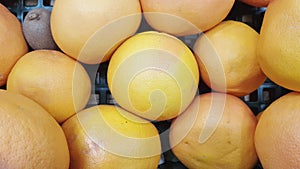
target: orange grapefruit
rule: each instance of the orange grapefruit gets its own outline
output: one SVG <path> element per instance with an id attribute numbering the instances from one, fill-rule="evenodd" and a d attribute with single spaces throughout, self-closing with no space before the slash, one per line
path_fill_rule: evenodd
<path id="1" fill-rule="evenodd" d="M 22 32 L 21 24 L 15 15 L 14 15 L 4 6 L 0 3 L 0 52 L 1 50 L 0 57 L 0 86 L 5 85 L 7 81 L 8 74 L 9 74 L 12 68 L 19 58 L 23 56 L 24 54 L 28 52 L 28 47 Z"/>
<path id="2" fill-rule="evenodd" d="M 212 0 L 208 1 L 190 0 L 180 0 L 182 1 L 174 0 L 140 0 L 141 4 L 144 15 L 146 20 L 154 29 L 172 34 L 178 36 L 182 36 L 194 34 L 206 31 L 216 25 L 220 22 L 226 17 L 233 6 L 235 0 Z"/>
<path id="3" fill-rule="evenodd" d="M 8 78 L 7 86 L 7 90 L 22 94 L 30 98 L 38 103 L 42 106 L 60 123 L 61 123 L 71 116 L 85 107 L 89 99 L 91 91 L 91 84 L 89 76 L 82 65 L 61 52 L 52 50 L 36 50 L 26 54 L 20 59 L 18 61 L 13 68 Z"/>
<path id="4" fill-rule="evenodd" d="M 245 96 L 256 90 L 266 79 L 266 77 L 261 69 L 257 58 L 256 49 L 259 34 L 252 28 L 244 23 L 237 21 L 227 20 L 229 21 L 224 21 L 199 37 L 194 45 L 194 52 L 196 53 L 198 61 L 202 79 L 209 87 L 218 92 L 224 92 L 238 96 Z"/>
<path id="5" fill-rule="evenodd" d="M 98 105 L 81 111 L 63 123 L 62 127 L 66 135 L 70 151 L 71 160 L 70 164 L 70 168 L 75 169 L 89 168 L 90 169 L 98 168 L 109 169 L 113 169 L 117 168 L 124 169 L 128 168 L 135 169 L 157 169 L 160 158 L 161 150 L 160 139 L 157 130 L 153 124 L 134 115 L 116 106 L 110 105 Z"/>
<path id="6" fill-rule="evenodd" d="M 232 95 L 221 93 L 206 93 L 196 97 L 188 109 L 172 122 L 170 130 L 170 144 L 173 152 L 180 161 L 189 169 L 214 169 L 218 168 L 239 169 L 252 169 L 258 161 L 254 144 L 254 134 L 257 122 L 257 120 L 248 106 L 239 98 Z"/>
<path id="7" fill-rule="evenodd" d="M 300 105 L 298 104 L 300 100 L 300 94 L 296 92 L 291 92 L 279 98 L 272 103 L 265 109 L 263 113 L 260 117 L 256 130 L 255 135 L 255 144 L 258 156 L 262 164 L 265 169 L 299 168 L 300 160 L 300 149 L 297 147 L 300 147 L 299 138 L 300 140 L 300 133 L 299 129 L 300 125 L 299 121 L 300 119 Z"/>
<path id="8" fill-rule="evenodd" d="M 0 142 L 0 168 L 7 169 L 18 169 L 16 168 L 29 169 L 49 168 L 56 169 L 68 169 L 70 160 L 68 147 L 65 135 L 62 129 L 52 116 L 50 116 L 48 112 L 35 102 L 24 96 L 4 90 L 0 90 L 0 133 L 1 137 Z"/>

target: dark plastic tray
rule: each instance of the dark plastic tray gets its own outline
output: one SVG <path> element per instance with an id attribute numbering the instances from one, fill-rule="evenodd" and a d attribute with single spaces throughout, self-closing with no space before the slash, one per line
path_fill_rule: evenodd
<path id="1" fill-rule="evenodd" d="M 241 98 L 241 99 L 246 102 L 253 111 L 256 114 L 262 111 L 273 101 L 284 94 L 285 94 L 289 91 L 275 84 L 271 80 L 266 80 L 266 82 L 262 85 L 255 91 L 249 95 Z M 249 25 L 253 28 L 258 32 L 259 32 L 263 17 L 265 8 L 257 8 L 249 6 L 240 2 L 236 1 L 231 11 L 227 17 L 226 20 L 230 19 L 233 20 L 241 21 Z M 106 74 L 108 62 L 100 64 L 94 80 L 94 90 L 93 98 L 89 104 L 89 106 L 100 104 L 115 104 L 107 85 Z M 18 19 L 22 22 L 27 13 L 31 10 L 37 8 L 45 8 L 51 10 L 53 5 L 53 0 L 0 0 L 0 3 L 4 4 L 12 13 L 16 15 Z M 171 151 L 163 152 L 162 162 L 158 169 L 186 169 L 172 153 Z M 160 132 L 161 132 L 169 128 L 170 122 L 168 121 L 162 122 L 154 123 Z M 187 36 L 185 37 L 179 37 L 182 41 L 186 43 L 191 48 L 196 37 L 194 36 Z M 201 82 L 199 85 L 199 92 L 204 93 L 210 91 L 208 87 Z M 140 27 L 139 31 L 143 31 L 151 29 L 144 20 Z M 261 165 L 258 163 L 254 169 L 262 169 Z M 2 89 L 5 89 L 5 86 L 1 86 Z M 167 143 L 167 140 L 163 141 Z"/>

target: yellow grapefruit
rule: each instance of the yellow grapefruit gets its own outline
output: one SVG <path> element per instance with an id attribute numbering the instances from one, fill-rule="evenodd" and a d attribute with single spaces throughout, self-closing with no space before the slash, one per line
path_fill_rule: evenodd
<path id="1" fill-rule="evenodd" d="M 300 33 L 300 0 L 291 0 L 287 1 L 277 0 L 272 0 L 269 4 L 265 13 L 262 25 L 258 42 L 258 54 L 259 62 L 263 71 L 271 80 L 279 85 L 291 90 L 300 91 L 300 45 L 299 41 Z"/>
<path id="2" fill-rule="evenodd" d="M 110 105 L 101 105 L 88 108 L 73 116 L 63 123 L 62 127 L 66 135 L 70 151 L 71 160 L 70 164 L 70 168 L 75 169 L 80 169 L 85 168 L 94 169 L 98 168 L 105 169 L 125 169 L 129 168 L 134 169 L 157 169 L 160 158 L 161 148 L 159 135 L 157 130 L 153 124 L 134 115 L 116 106 Z"/>
<path id="3" fill-rule="evenodd" d="M 12 68 L 19 58 L 23 56 L 24 54 L 28 52 L 28 47 L 22 32 L 21 24 L 20 23 L 16 16 L 15 16 L 4 6 L 0 3 L 0 52 L 1 50 L 0 57 L 0 86 L 5 85 L 7 81 L 8 74 L 9 74 Z"/>
<path id="4" fill-rule="evenodd" d="M 26 54 L 20 59 L 18 61 L 13 68 L 8 78 L 7 86 L 7 90 L 22 94 L 30 98 L 38 103 L 42 106 L 60 123 L 85 107 L 89 99 L 91 91 L 91 85 L 89 76 L 82 65 L 61 52 L 50 50 L 36 50 Z"/>
<path id="5" fill-rule="evenodd" d="M 120 43 L 137 31 L 141 21 L 141 8 L 138 0 L 111 0 L 107 1 L 91 0 L 87 1 L 83 0 L 56 0 L 53 7 L 52 11 L 50 24 L 53 37 L 58 46 L 67 54 L 76 59 L 82 62 L 90 64 L 94 64 L 106 61 L 110 58 L 111 54 Z"/>
<path id="6" fill-rule="evenodd" d="M 173 152 L 176 156 L 184 165 L 190 169 L 214 169 L 218 168 L 235 169 L 252 169 L 257 161 L 256 151 L 254 145 L 254 134 L 257 122 L 257 120 L 250 109 L 242 100 L 235 96 L 221 93 L 207 93 L 196 97 L 187 110 L 172 122 L 170 130 L 170 144 Z"/>
<path id="7" fill-rule="evenodd" d="M 164 33 L 160 33 L 153 31 L 149 31 L 135 35 L 124 42 L 116 51 L 113 55 L 109 63 L 107 76 L 108 80 L 108 84 L 113 97 L 120 106 L 131 112 L 148 119 L 161 121 L 173 118 L 180 114 L 192 101 L 197 91 L 199 75 L 197 62 L 193 54 L 187 46 L 181 41 L 175 37 Z"/>
<path id="8" fill-rule="evenodd" d="M 40 169 L 44 168 L 61 169 L 68 169 L 70 160 L 66 138 L 62 129 L 52 116 L 50 116 L 48 112 L 35 102 L 24 96 L 4 90 L 0 90 L 0 133 L 1 137 L 0 142 L 0 168 L 7 169 L 16 169 L 20 168 L 25 169 Z"/>

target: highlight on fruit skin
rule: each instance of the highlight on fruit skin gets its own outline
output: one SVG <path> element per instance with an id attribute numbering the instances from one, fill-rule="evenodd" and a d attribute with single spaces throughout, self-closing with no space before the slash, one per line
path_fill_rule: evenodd
<path id="1" fill-rule="evenodd" d="M 85 69 L 80 62 L 78 62 L 61 52 L 54 50 L 34 50 L 26 54 L 21 58 L 17 62 L 9 75 L 7 83 L 7 90 L 27 96 L 41 105 L 60 123 L 61 123 L 71 116 L 85 107 L 90 97 L 91 91 L 91 80 Z"/>
<path id="2" fill-rule="evenodd" d="M 167 33 L 178 36 L 182 36 L 200 33 L 204 32 L 210 29 L 222 21 L 229 13 L 232 8 L 235 1 L 233 0 L 211 0 L 207 1 L 195 0 L 180 0 L 182 1 L 174 0 L 140 0 L 140 1 L 144 16 L 148 24 L 153 28 L 158 31 L 166 32 Z"/>
<path id="3" fill-rule="evenodd" d="M 147 31 L 135 35 L 125 41 L 115 52 L 111 58 L 108 68 L 107 77 L 108 81 L 108 85 L 113 97 L 120 106 L 129 111 L 137 115 L 150 120 L 161 121 L 171 119 L 179 115 L 191 102 L 196 94 L 199 80 L 199 72 L 197 62 L 193 54 L 190 50 L 184 43 L 174 36 L 165 33 L 161 33 L 154 31 Z"/>
<path id="4" fill-rule="evenodd" d="M 104 62 L 110 59 L 112 53 L 125 39 L 135 34 L 140 25 L 142 17 L 142 14 L 139 0 L 111 0 L 107 1 L 91 0 L 87 1 L 83 0 L 56 0 L 53 6 L 52 11 L 50 24 L 53 37 L 56 43 L 62 51 L 75 59 L 87 64 L 96 64 Z"/>
<path id="5" fill-rule="evenodd" d="M 157 169 L 160 160 L 161 150 L 161 144 L 158 131 L 154 125 L 149 121 L 136 116 L 129 112 L 115 105 L 97 105 L 83 110 L 70 118 L 62 124 L 62 127 L 66 136 L 70 150 L 71 161 L 69 166 L 73 169 L 92 168 L 98 168 L 109 169 L 117 168 L 148 169 Z"/>

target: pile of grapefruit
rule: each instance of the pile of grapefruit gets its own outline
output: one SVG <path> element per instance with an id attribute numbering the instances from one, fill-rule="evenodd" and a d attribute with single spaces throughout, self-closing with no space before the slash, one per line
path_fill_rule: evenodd
<path id="1" fill-rule="evenodd" d="M 232 0 L 213 0 L 209 1 L 193 0 L 176 1 L 172 0 L 112 0 L 108 1 L 56 0 L 53 6 L 48 27 L 57 49 L 34 49 L 29 46 L 22 23 L 6 6 L 0 4 L 0 142 L 0 168 L 11 169 L 53 168 L 58 169 L 93 168 L 155 169 L 159 167 L 164 153 L 170 150 L 187 169 L 252 169 L 259 163 L 265 169 L 291 169 L 300 168 L 300 107 L 299 103 L 300 99 L 300 0 L 283 1 L 279 0 L 243 0 L 239 2 Z M 268 79 L 291 92 L 275 100 L 262 112 L 257 115 L 241 98 L 258 89 Z M 265 12 L 260 30 L 256 30 L 244 22 L 226 19 L 236 3 L 243 3 L 254 8 L 265 7 Z M 95 91 L 94 81 L 97 69 L 103 63 L 108 63 L 107 74 L 107 85 L 116 104 L 88 105 Z M 171 125 L 163 131 L 159 131 L 156 124 L 165 122 Z M 191 47 L 184 41 L 184 37 L 195 37 Z M 205 84 L 209 90 L 203 92 L 199 84 Z M 39 23 L 35 23 L 36 28 L 31 30 L 38 30 Z M 33 17 L 38 21 L 39 14 Z"/>

